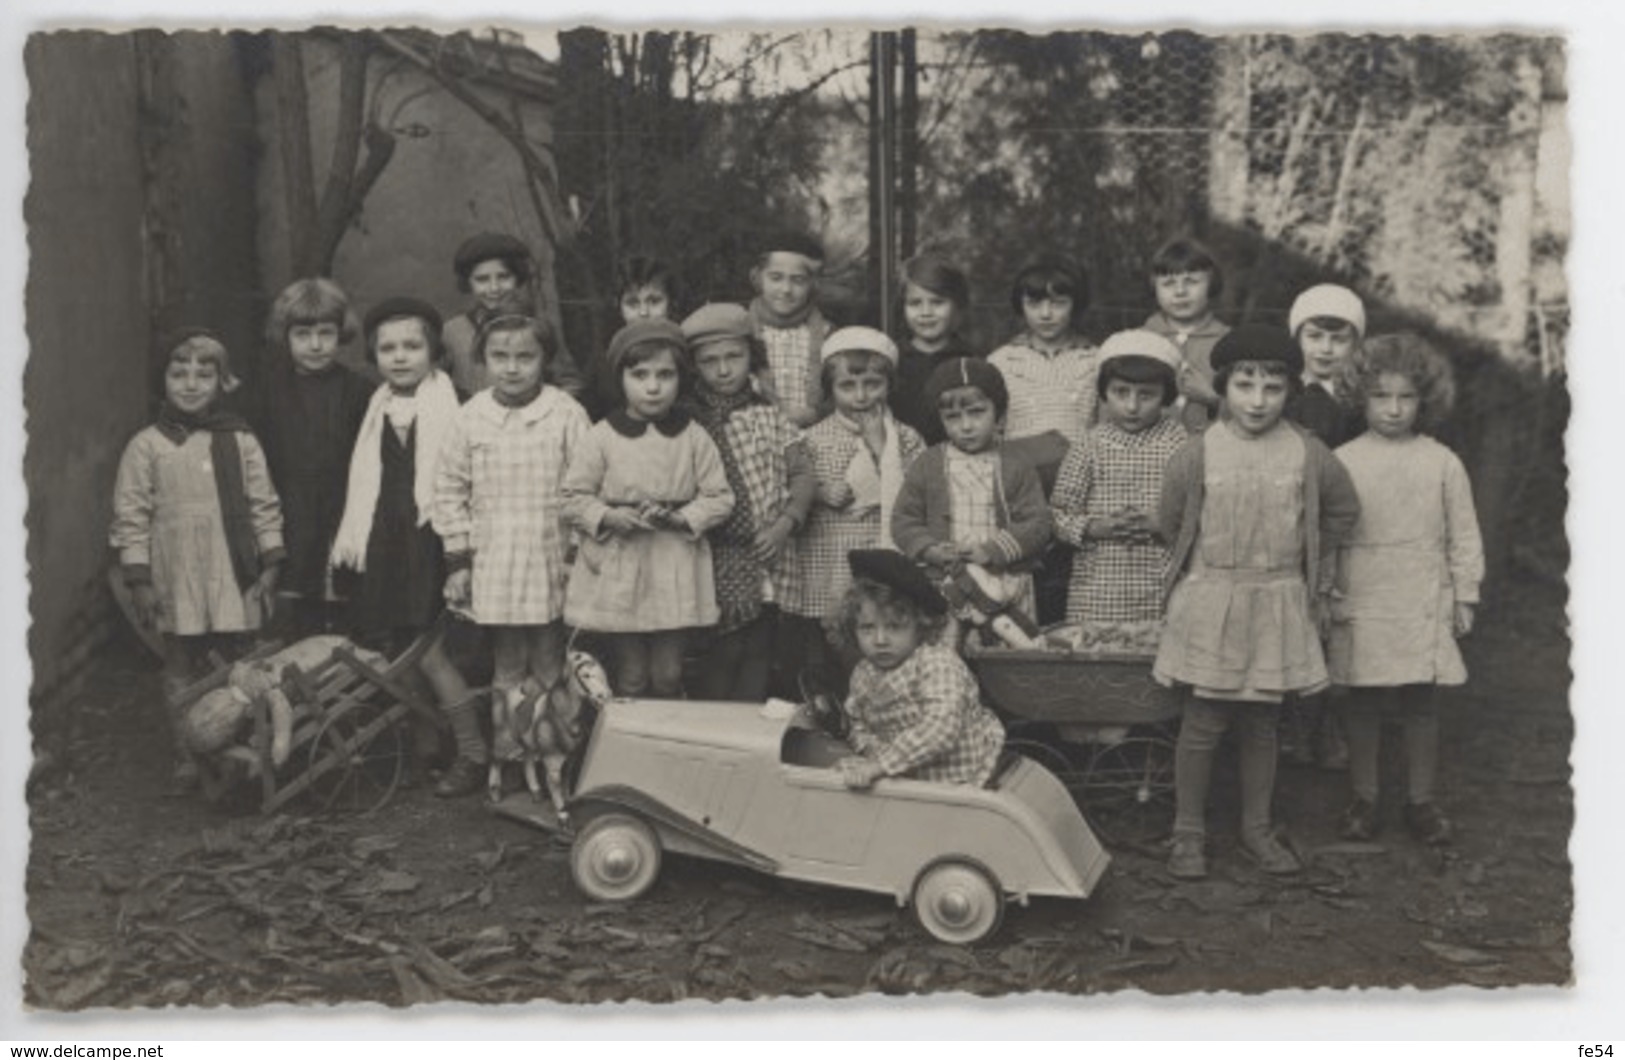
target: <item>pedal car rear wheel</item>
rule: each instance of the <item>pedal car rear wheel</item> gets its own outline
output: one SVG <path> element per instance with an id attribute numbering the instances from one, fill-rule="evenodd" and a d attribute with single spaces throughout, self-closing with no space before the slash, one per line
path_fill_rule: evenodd
<path id="1" fill-rule="evenodd" d="M 661 847 L 657 836 L 651 827 L 643 821 L 628 814 L 610 813 L 592 819 L 575 838 L 570 855 L 572 876 L 578 888 L 589 897 L 601 901 L 630 901 L 646 892 L 658 876 L 661 864 Z"/>
<path id="2" fill-rule="evenodd" d="M 971 860 L 944 859 L 933 863 L 922 870 L 913 887 L 912 902 L 915 917 L 925 931 L 940 941 L 956 944 L 970 944 L 982 940 L 994 932 L 1001 923 L 1005 904 L 1002 889 L 989 871 Z"/>

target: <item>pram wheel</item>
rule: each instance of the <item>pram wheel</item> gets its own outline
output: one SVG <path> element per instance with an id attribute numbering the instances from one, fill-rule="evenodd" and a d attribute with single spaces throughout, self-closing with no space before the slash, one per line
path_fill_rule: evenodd
<path id="1" fill-rule="evenodd" d="M 1172 797 L 1174 782 L 1174 741 L 1164 734 L 1132 732 L 1121 739 L 1094 747 L 1085 768 L 1080 787 L 1087 807 L 1092 810 L 1117 811 L 1164 804 Z"/>
<path id="2" fill-rule="evenodd" d="M 1055 744 L 1028 737 L 1016 735 L 1007 737 L 1004 746 L 1005 751 L 1018 754 L 1038 764 L 1070 786 L 1076 782 L 1076 766 L 1064 750 Z"/>

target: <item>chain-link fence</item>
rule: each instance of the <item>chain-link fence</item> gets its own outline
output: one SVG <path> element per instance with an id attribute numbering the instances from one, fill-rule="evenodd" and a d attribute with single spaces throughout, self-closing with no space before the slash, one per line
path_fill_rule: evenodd
<path id="1" fill-rule="evenodd" d="M 923 94 L 921 239 L 967 267 L 978 293 L 975 331 L 989 347 L 1015 330 L 1007 289 L 1020 261 L 1042 246 L 1071 252 L 1088 269 L 1094 290 L 1089 325 L 1096 337 L 1140 323 L 1155 308 L 1148 276 L 1151 257 L 1167 237 L 1192 234 L 1210 244 L 1225 271 L 1222 318 L 1282 322 L 1296 293 L 1324 280 L 1352 285 L 1366 300 L 1373 333 L 1406 327 L 1427 333 L 1453 356 L 1461 397 L 1446 439 L 1466 458 L 1478 490 L 1493 567 L 1506 570 L 1508 559 L 1544 576 L 1563 570 L 1562 375 L 1568 308 L 1561 264 L 1568 237 L 1563 53 L 1559 40 L 1521 36 L 1421 37 L 1065 33 L 1046 36 L 981 32 L 934 35 L 921 44 L 934 55 Z"/>

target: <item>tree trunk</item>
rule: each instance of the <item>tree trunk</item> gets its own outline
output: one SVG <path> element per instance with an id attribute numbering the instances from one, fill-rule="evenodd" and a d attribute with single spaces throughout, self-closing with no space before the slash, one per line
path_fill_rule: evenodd
<path id="1" fill-rule="evenodd" d="M 271 36 L 278 148 L 280 153 L 289 240 L 290 266 L 293 277 L 309 276 L 315 270 L 317 251 L 317 206 L 311 154 L 308 99 L 301 39 L 297 34 L 273 32 Z"/>

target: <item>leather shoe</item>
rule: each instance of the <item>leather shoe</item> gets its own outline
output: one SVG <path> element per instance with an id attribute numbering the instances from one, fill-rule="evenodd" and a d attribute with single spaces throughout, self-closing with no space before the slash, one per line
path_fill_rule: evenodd
<path id="1" fill-rule="evenodd" d="M 433 792 L 437 797 L 446 798 L 464 797 L 483 789 L 486 782 L 487 766 L 460 756 L 446 771 L 435 785 Z"/>

